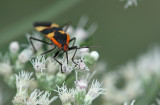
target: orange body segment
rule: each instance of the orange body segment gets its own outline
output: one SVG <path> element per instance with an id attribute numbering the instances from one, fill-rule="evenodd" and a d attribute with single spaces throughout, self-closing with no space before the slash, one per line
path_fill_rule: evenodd
<path id="1" fill-rule="evenodd" d="M 67 46 L 69 45 L 70 37 L 67 33 L 66 36 L 67 34 L 67 38 L 66 42 Z"/>
<path id="2" fill-rule="evenodd" d="M 51 39 L 55 45 L 59 47 L 60 49 L 62 45 L 58 42 L 52 37 Z"/>

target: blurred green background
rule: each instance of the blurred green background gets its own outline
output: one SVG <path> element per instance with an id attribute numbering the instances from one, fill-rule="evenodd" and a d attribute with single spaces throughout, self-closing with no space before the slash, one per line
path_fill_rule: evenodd
<path id="1" fill-rule="evenodd" d="M 18 40 L 23 43 L 26 40 L 25 33 L 34 31 L 32 24 L 35 21 L 51 21 L 55 22 L 59 24 L 63 24 L 70 20 L 73 26 L 76 26 L 79 20 L 82 15 L 87 15 L 89 18 L 88 26 L 94 22 L 98 23 L 98 28 L 96 32 L 93 37 L 94 44 L 102 47 L 98 49 L 100 54 L 101 58 L 109 64 L 109 67 L 113 68 L 119 65 L 123 64 L 130 59 L 134 59 L 139 54 L 146 51 L 149 46 L 155 44 L 159 43 L 160 39 L 160 34 L 159 36 L 160 30 L 159 28 L 160 24 L 160 12 L 159 14 L 160 6 L 159 7 L 160 1 L 158 0 L 150 1 L 152 0 L 139 0 L 137 7 L 133 6 L 126 9 L 123 8 L 126 2 L 120 2 L 120 0 L 36 0 L 32 1 L 24 0 L 17 0 L 13 1 L 5 0 L 1 0 L 0 7 L 0 48 L 2 52 L 7 51 L 9 42 L 14 40 Z"/>
<path id="2" fill-rule="evenodd" d="M 71 21 L 73 26 L 76 26 L 81 16 L 86 15 L 90 18 L 89 19 L 86 29 L 91 23 L 95 22 L 98 23 L 98 29 L 94 34 L 92 39 L 92 45 L 101 46 L 97 50 L 99 51 L 101 60 L 106 61 L 108 66 L 113 69 L 120 65 L 125 64 L 128 60 L 135 59 L 138 55 L 143 53 L 147 51 L 148 47 L 157 44 L 159 44 L 160 40 L 160 27 L 159 29 L 160 23 L 160 11 L 159 13 L 160 7 L 160 0 L 138 0 L 138 7 L 132 6 L 127 9 L 123 9 L 126 2 L 120 2 L 120 0 L 31 0 L 13 0 L 15 1 L 7 0 L 1 0 L 0 3 L 0 51 L 5 53 L 8 49 L 8 46 L 11 41 L 17 40 L 22 43 L 26 42 L 26 38 L 25 33 L 34 31 L 32 24 L 36 21 L 51 21 L 61 25 L 67 22 L 67 21 Z"/>

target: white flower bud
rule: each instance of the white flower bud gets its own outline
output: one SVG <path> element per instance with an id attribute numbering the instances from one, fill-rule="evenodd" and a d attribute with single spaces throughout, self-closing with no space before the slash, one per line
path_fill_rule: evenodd
<path id="1" fill-rule="evenodd" d="M 91 55 L 94 59 L 96 62 L 98 60 L 99 56 L 99 55 L 97 51 L 93 51 L 92 50 Z"/>
<path id="2" fill-rule="evenodd" d="M 33 52 L 31 49 L 27 48 L 28 49 L 25 49 L 19 54 L 18 59 L 21 63 L 27 63 L 25 62 L 29 61 L 30 57 L 32 56 Z"/>
<path id="3" fill-rule="evenodd" d="M 18 42 L 16 41 L 14 41 L 10 43 L 9 48 L 10 52 L 15 53 L 17 53 L 19 51 L 20 47 Z"/>

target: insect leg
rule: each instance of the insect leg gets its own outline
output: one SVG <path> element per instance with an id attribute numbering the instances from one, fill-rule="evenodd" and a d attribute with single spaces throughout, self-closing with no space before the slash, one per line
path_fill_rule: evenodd
<path id="1" fill-rule="evenodd" d="M 30 42 L 35 52 L 36 52 L 36 50 L 33 44 L 32 40 L 35 40 L 49 45 L 52 45 L 52 43 L 49 43 L 39 39 L 32 37 L 30 37 Z"/>
<path id="2" fill-rule="evenodd" d="M 68 65 L 68 51 L 66 49 L 66 53 L 67 63 Z"/>
<path id="3" fill-rule="evenodd" d="M 57 47 L 55 45 L 54 48 L 51 49 L 47 51 L 42 53 L 41 55 L 44 55 L 52 51 Z"/>
<path id="4" fill-rule="evenodd" d="M 60 50 L 57 52 L 56 52 L 54 56 L 53 55 L 54 60 L 58 62 L 60 64 L 61 68 L 61 72 L 63 73 L 62 68 L 62 63 L 57 60 L 56 58 L 59 54 Z"/>
<path id="5" fill-rule="evenodd" d="M 58 55 L 60 56 L 65 53 L 66 53 L 67 65 L 68 63 L 68 51 L 64 51 L 60 54 Z"/>
<path id="6" fill-rule="evenodd" d="M 72 60 L 73 63 L 77 64 L 74 60 L 75 55 L 77 51 L 77 49 L 86 48 L 96 48 L 98 46 L 90 46 L 92 47 L 86 46 L 78 48 L 77 46 L 72 46 L 74 47 L 70 47 L 68 50 L 68 51 L 72 50 L 76 50 L 75 51 L 71 60 Z"/>
<path id="7" fill-rule="evenodd" d="M 76 47 L 78 46 L 74 46 L 70 48 L 69 47 L 68 52 L 70 50 L 74 50 L 75 48 L 75 51 L 71 59 L 73 63 L 77 65 L 77 64 L 74 60 L 74 58 L 78 48 Z"/>
<path id="8" fill-rule="evenodd" d="M 65 51 L 64 51 L 60 54 L 59 55 L 59 56 L 63 55 Z"/>
<path id="9" fill-rule="evenodd" d="M 68 22 L 62 26 L 62 28 L 66 26 L 66 29 L 65 27 L 64 32 L 66 32 L 68 28 L 71 23 L 70 21 Z"/>
<path id="10" fill-rule="evenodd" d="M 70 42 L 74 41 L 72 45 L 72 48 L 74 46 L 76 39 L 74 36 L 73 38 L 68 41 Z"/>

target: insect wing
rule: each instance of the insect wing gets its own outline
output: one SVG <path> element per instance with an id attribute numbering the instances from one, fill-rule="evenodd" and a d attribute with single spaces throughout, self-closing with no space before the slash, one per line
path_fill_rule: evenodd
<path id="1" fill-rule="evenodd" d="M 59 25 L 49 22 L 36 22 L 33 24 L 36 30 L 46 35 L 53 32 L 53 28 L 55 28 L 59 27 Z"/>

